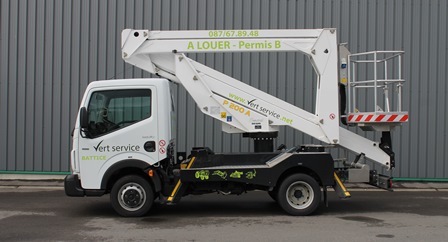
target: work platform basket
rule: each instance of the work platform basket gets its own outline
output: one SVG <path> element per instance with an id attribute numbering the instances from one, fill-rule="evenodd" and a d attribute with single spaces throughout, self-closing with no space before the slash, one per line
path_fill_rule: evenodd
<path id="1" fill-rule="evenodd" d="M 408 112 L 402 110 L 402 89 L 405 81 L 402 74 L 403 58 L 404 51 L 373 51 L 364 53 L 350 54 L 348 57 L 348 80 L 347 84 L 348 92 L 348 108 L 347 123 L 350 125 L 356 125 L 360 127 L 364 130 L 389 131 L 394 127 L 408 121 Z"/>

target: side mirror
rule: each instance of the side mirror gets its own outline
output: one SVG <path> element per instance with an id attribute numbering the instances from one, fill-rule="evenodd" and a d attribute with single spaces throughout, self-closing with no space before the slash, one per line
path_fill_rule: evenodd
<path id="1" fill-rule="evenodd" d="M 87 130 L 88 128 L 88 113 L 86 107 L 82 107 L 80 110 L 80 126 L 81 130 Z"/>

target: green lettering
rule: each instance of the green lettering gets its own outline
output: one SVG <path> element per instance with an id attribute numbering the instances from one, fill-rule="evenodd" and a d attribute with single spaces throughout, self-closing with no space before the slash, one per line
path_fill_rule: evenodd
<path id="1" fill-rule="evenodd" d="M 281 48 L 281 42 L 278 40 L 276 40 L 275 43 L 275 48 L 278 48 L 276 49 Z"/>
<path id="2" fill-rule="evenodd" d="M 252 179 L 256 177 L 256 170 L 254 169 L 255 170 L 246 173 L 246 178 L 248 179 Z"/>
<path id="3" fill-rule="evenodd" d="M 234 178 L 239 178 L 237 179 L 241 178 L 241 177 L 244 173 L 243 172 L 235 171 L 229 175 L 231 176 L 229 177 Z"/>
<path id="4" fill-rule="evenodd" d="M 210 47 L 210 42 L 206 41 L 202 42 L 202 47 L 201 45 L 202 49 L 209 49 Z"/>
<path id="5" fill-rule="evenodd" d="M 194 49 L 194 46 L 192 42 L 189 42 L 188 45 L 187 49 Z"/>
<path id="6" fill-rule="evenodd" d="M 80 159 L 85 160 L 106 160 L 106 156 L 82 156 L 82 158 Z"/>
<path id="7" fill-rule="evenodd" d="M 200 170 L 202 171 L 197 171 L 195 174 L 195 178 L 203 180 L 208 180 L 209 178 L 209 171 L 207 170 Z"/>
<path id="8" fill-rule="evenodd" d="M 214 171 L 212 175 L 218 176 L 222 178 L 222 179 L 226 179 L 227 175 L 227 172 L 225 171 L 216 170 L 218 171 Z"/>

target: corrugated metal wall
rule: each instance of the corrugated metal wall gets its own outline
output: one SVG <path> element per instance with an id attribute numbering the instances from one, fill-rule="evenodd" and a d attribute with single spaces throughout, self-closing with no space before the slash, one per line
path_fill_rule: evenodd
<path id="1" fill-rule="evenodd" d="M 401 0 L 394 1 L 380 0 L 372 1 L 362 0 L 288 0 L 281 1 L 267 0 L 201 0 L 105 1 L 1 0 L 0 19 L 1 36 L 0 57 L 0 171 L 69 171 L 70 132 L 74 125 L 78 105 L 84 89 L 90 81 L 100 79 L 145 77 L 149 75 L 124 63 L 120 57 L 120 31 L 125 28 L 141 28 L 157 30 L 234 29 L 275 29 L 336 27 L 338 31 L 340 42 L 348 42 L 352 53 L 373 50 L 406 50 L 404 76 L 408 82 L 404 89 L 404 109 L 410 111 L 410 122 L 395 131 L 393 139 L 398 159 L 398 168 L 394 175 L 399 177 L 448 178 L 447 97 L 447 60 L 448 56 L 447 35 L 447 0 Z M 191 57 L 214 68 L 308 110 L 313 110 L 314 92 L 313 70 L 302 55 L 289 53 L 245 54 L 198 54 Z M 178 115 L 178 150 L 187 150 L 193 146 L 207 145 L 218 151 L 247 151 L 251 148 L 249 140 L 241 140 L 239 135 L 228 135 L 221 132 L 219 123 L 203 116 L 183 89 L 179 88 L 176 92 Z M 312 142 L 312 139 L 292 130 L 282 128 L 277 144 L 291 145 Z"/>

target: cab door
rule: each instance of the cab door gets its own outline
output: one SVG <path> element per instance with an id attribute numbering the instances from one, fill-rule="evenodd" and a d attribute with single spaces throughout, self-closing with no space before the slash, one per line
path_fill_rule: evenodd
<path id="1" fill-rule="evenodd" d="M 157 105 L 153 102 L 156 100 L 156 88 L 151 86 L 144 88 L 122 88 L 118 89 L 108 88 L 95 88 L 91 90 L 88 96 L 87 111 L 88 127 L 83 129 L 79 138 L 79 150 L 80 170 L 82 186 L 85 189 L 100 189 L 102 176 L 110 166 L 119 162 L 129 160 L 137 160 L 147 162 L 148 166 L 159 161 L 159 153 L 156 146 L 158 138 Z"/>

